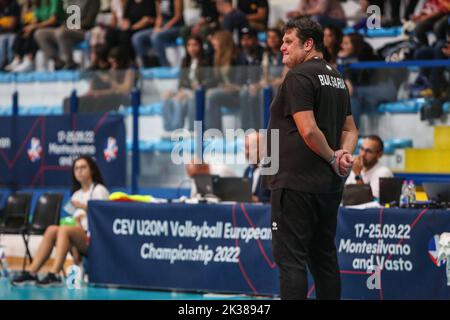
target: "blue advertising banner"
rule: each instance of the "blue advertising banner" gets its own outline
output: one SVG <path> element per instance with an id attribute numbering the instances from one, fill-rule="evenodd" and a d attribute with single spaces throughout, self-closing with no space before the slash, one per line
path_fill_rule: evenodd
<path id="1" fill-rule="evenodd" d="M 198 205 L 121 203 L 94 201 L 89 203 L 89 226 L 91 233 L 89 252 L 89 281 L 98 284 L 110 284 L 131 287 L 253 294 L 279 295 L 279 272 L 273 260 L 271 249 L 270 205 Z M 450 283 L 446 273 L 447 262 L 450 254 L 450 210 L 380 209 L 358 210 L 340 208 L 336 241 L 341 274 L 343 299 L 450 299 Z M 315 297 L 314 286 L 311 281 L 309 298 Z"/>
<path id="2" fill-rule="evenodd" d="M 450 256 L 450 238 L 446 237 L 450 230 L 450 211 L 441 210 L 413 209 L 382 209 L 360 210 L 342 209 L 338 220 L 337 245 L 342 283 L 342 296 L 349 299 L 450 299 L 450 279 L 446 275 L 447 261 L 439 261 L 439 252 L 444 257 L 446 252 Z M 447 243 L 443 245 L 439 243 L 440 239 Z"/>
<path id="3" fill-rule="evenodd" d="M 71 185 L 71 166 L 74 159 L 81 154 L 89 155 L 95 157 L 105 180 L 107 186 L 124 187 L 126 182 L 126 161 L 125 130 L 123 117 L 119 115 L 104 114 L 102 115 L 82 115 L 40 116 L 0 117 L 0 184 L 15 187 L 67 187 Z"/>
<path id="4" fill-rule="evenodd" d="M 97 284 L 114 284 L 128 287 L 177 289 L 213 292 L 225 292 L 259 294 L 275 294 L 278 290 L 278 275 L 271 251 L 271 231 L 266 217 L 271 207 L 259 205 L 195 205 L 177 204 L 165 205 L 157 204 L 117 203 L 94 201 L 89 203 L 89 227 L 91 234 L 89 249 L 89 282 Z"/>

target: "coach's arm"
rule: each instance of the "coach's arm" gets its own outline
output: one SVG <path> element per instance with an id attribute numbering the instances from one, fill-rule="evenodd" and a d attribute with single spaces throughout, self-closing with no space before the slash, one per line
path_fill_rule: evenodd
<path id="1" fill-rule="evenodd" d="M 338 163 L 340 173 L 344 175 L 350 171 L 353 161 L 351 154 L 356 146 L 357 138 L 357 131 L 352 116 L 347 116 L 344 126 L 343 132 L 341 138 L 341 150 L 335 151 L 329 146 L 325 136 L 316 123 L 313 111 L 308 110 L 295 113 L 293 116 L 296 126 L 300 134 L 307 145 L 312 151 L 322 158 L 329 164 L 336 155 L 337 165 Z M 349 154 L 349 156 L 344 156 L 345 154 Z M 343 147 L 349 148 L 345 150 Z"/>

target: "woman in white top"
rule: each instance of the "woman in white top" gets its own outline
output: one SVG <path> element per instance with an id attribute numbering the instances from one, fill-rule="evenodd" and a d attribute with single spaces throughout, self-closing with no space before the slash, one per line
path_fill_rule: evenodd
<path id="1" fill-rule="evenodd" d="M 72 251 L 82 255 L 87 255 L 89 237 L 87 234 L 88 229 L 87 220 L 87 206 L 89 200 L 104 200 L 108 199 L 109 193 L 103 184 L 103 179 L 96 163 L 90 156 L 81 156 L 74 161 L 72 170 L 73 180 L 71 203 L 73 210 L 73 214 L 77 224 L 76 226 L 58 226 L 54 225 L 47 228 L 31 265 L 21 274 L 12 280 L 12 285 L 21 285 L 29 283 L 35 283 L 42 287 L 63 285 L 62 278 L 57 274 L 61 271 L 68 252 Z M 54 262 L 49 274 L 40 280 L 37 278 L 37 274 L 50 256 L 54 246 L 56 247 Z"/>

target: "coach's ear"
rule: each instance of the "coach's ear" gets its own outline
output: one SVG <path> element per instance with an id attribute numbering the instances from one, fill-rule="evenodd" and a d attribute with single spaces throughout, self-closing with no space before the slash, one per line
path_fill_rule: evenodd
<path id="1" fill-rule="evenodd" d="M 309 52 L 315 49 L 315 44 L 313 39 L 312 38 L 308 38 L 304 43 L 304 49 L 306 53 L 310 53 Z"/>

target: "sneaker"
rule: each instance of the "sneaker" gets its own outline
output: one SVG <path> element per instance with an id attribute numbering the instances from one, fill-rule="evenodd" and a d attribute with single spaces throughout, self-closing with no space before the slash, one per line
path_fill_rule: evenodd
<path id="1" fill-rule="evenodd" d="M 22 60 L 18 58 L 14 58 L 14 59 L 11 63 L 6 66 L 5 66 L 4 70 L 9 72 L 18 67 L 22 62 Z"/>
<path id="2" fill-rule="evenodd" d="M 24 59 L 24 61 L 15 68 L 11 70 L 12 72 L 21 73 L 26 72 L 30 72 L 34 70 L 34 63 L 33 61 L 28 59 Z"/>
<path id="3" fill-rule="evenodd" d="M 21 274 L 15 277 L 11 280 L 11 284 L 14 286 L 23 286 L 29 284 L 35 284 L 38 280 L 37 276 L 35 276 L 31 275 L 28 271 L 23 271 Z"/>
<path id="4" fill-rule="evenodd" d="M 36 286 L 41 287 L 60 287 L 64 286 L 64 284 L 61 277 L 52 273 L 48 273 L 43 279 L 37 281 Z"/>

